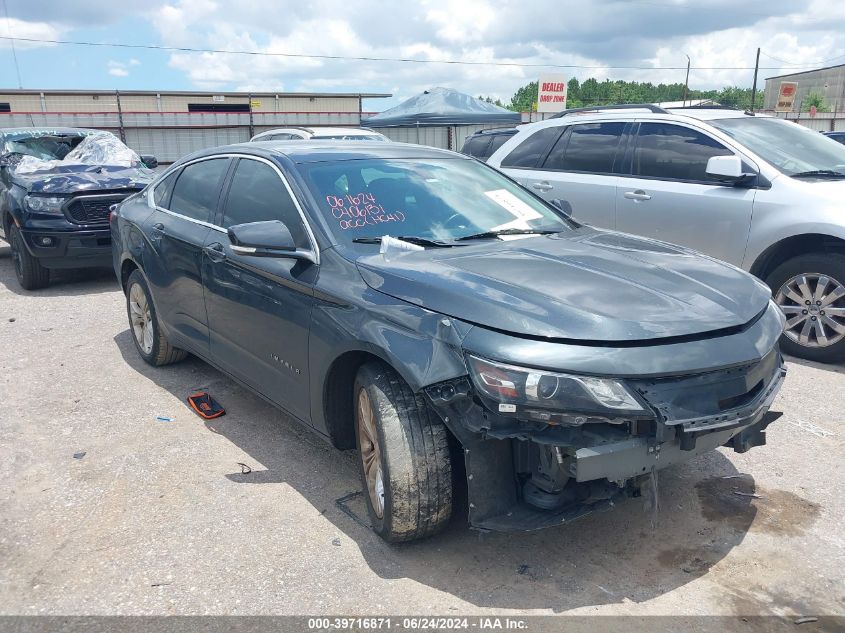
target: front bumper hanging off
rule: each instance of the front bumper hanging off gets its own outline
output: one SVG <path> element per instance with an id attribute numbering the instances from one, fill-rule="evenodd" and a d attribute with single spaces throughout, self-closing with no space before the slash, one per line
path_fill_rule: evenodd
<path id="1" fill-rule="evenodd" d="M 740 367 L 692 376 L 655 379 L 629 382 L 656 411 L 657 419 L 647 425 L 585 425 L 581 428 L 548 428 L 539 430 L 512 418 L 502 418 L 473 399 L 468 380 L 456 383 L 449 401 L 433 396 L 444 391 L 427 389 L 428 398 L 463 446 L 468 490 L 470 526 L 492 531 L 532 530 L 560 524 L 609 507 L 627 497 L 636 496 L 657 471 L 725 445 L 741 453 L 766 443 L 765 428 L 782 415 L 769 410 L 786 374 L 779 351 L 774 350 L 762 360 Z M 568 502 L 547 510 L 528 502 L 525 483 L 532 475 L 521 456 L 532 443 L 535 450 L 553 451 L 559 457 L 565 485 L 560 492 Z"/>

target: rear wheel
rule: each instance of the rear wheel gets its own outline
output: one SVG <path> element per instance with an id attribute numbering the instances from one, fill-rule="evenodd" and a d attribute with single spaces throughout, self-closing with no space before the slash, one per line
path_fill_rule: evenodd
<path id="1" fill-rule="evenodd" d="M 354 388 L 356 441 L 360 457 L 360 471 L 373 530 L 389 542 L 409 541 L 433 535 L 443 529 L 450 519 L 452 506 L 452 476 L 447 429 L 420 396 L 416 396 L 397 373 L 382 363 L 368 363 L 359 369 Z"/>
<path id="2" fill-rule="evenodd" d="M 11 224 L 9 228 L 9 240 L 16 276 L 21 287 L 27 290 L 34 290 L 46 287 L 49 283 L 50 271 L 42 266 L 38 259 L 31 255 L 25 245 L 23 236 L 16 225 Z"/>
<path id="3" fill-rule="evenodd" d="M 131 330 L 136 348 L 144 361 L 154 366 L 161 366 L 182 360 L 187 356 L 186 352 L 172 346 L 161 331 L 156 313 L 146 281 L 140 271 L 134 270 L 127 280 L 126 291 L 127 311 Z"/>
<path id="4" fill-rule="evenodd" d="M 780 346 L 786 353 L 813 361 L 829 363 L 845 360 L 845 255 L 837 253 L 800 255 L 781 264 L 768 276 L 767 283 L 772 289 L 775 301 L 784 313 L 787 320 Z"/>

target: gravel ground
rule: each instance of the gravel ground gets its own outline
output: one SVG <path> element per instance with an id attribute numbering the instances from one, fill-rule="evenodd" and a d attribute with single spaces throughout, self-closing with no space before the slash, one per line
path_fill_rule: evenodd
<path id="1" fill-rule="evenodd" d="M 194 358 L 159 370 L 145 365 L 133 349 L 121 294 L 110 272 L 66 275 L 45 291 L 26 293 L 16 284 L 8 247 L 0 241 L 0 613 L 5 614 L 488 614 L 653 614 L 800 615 L 845 614 L 845 515 L 843 454 L 845 367 L 789 362 L 789 376 L 774 408 L 786 414 L 768 430 L 768 445 L 741 455 L 721 449 L 663 472 L 660 481 L 661 510 L 655 519 L 637 499 L 570 525 L 530 534 L 480 535 L 455 522 L 442 536 L 404 546 L 387 545 L 367 529 L 353 454 L 339 452 L 215 370 Z M 189 411 L 184 399 L 195 388 L 207 388 L 228 410 L 227 416 L 205 423 Z"/>

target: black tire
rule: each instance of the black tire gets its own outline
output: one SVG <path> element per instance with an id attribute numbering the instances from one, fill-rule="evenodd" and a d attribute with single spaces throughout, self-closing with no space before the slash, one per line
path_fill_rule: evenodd
<path id="1" fill-rule="evenodd" d="M 44 288 L 49 285 L 50 275 L 50 270 L 42 266 L 38 259 L 32 256 L 25 245 L 23 236 L 16 225 L 11 224 L 9 228 L 9 240 L 16 276 L 21 287 L 27 290 L 35 290 Z"/>
<path id="2" fill-rule="evenodd" d="M 801 254 L 784 262 L 767 275 L 766 282 L 772 290 L 773 297 L 776 297 L 782 286 L 797 275 L 814 273 L 826 275 L 845 285 L 845 254 L 836 253 Z M 832 363 L 845 360 L 845 338 L 838 342 L 826 347 L 808 347 L 790 339 L 785 333 L 781 338 L 781 349 L 786 353 L 793 356 L 821 363 Z M 845 300 L 839 300 L 835 304 L 845 306 Z"/>
<path id="3" fill-rule="evenodd" d="M 380 464 L 384 483 L 383 511 L 380 517 L 370 497 L 363 457 L 358 459 L 364 492 L 373 530 L 388 542 L 410 541 L 434 535 L 448 524 L 452 510 L 452 475 L 448 432 L 445 426 L 429 408 L 421 396 L 416 396 L 397 373 L 383 363 L 367 363 L 360 368 L 356 378 L 353 397 L 356 443 L 360 457 L 362 453 L 361 417 L 359 401 L 365 391 L 371 405 L 380 448 Z"/>
<path id="4" fill-rule="evenodd" d="M 145 279 L 139 270 L 135 270 L 130 275 L 126 284 L 126 304 L 130 327 L 130 332 L 137 351 L 144 361 L 153 366 L 162 366 L 183 360 L 187 356 L 187 352 L 172 346 L 161 331 L 152 297 Z M 143 348 L 136 335 L 131 304 L 133 291 L 133 287 L 139 288 L 143 293 L 149 309 L 149 317 L 148 325 L 151 329 L 151 347 L 148 352 Z"/>

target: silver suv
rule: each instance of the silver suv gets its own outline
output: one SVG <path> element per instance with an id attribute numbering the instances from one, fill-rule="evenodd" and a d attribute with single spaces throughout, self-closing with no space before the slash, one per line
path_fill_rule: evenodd
<path id="1" fill-rule="evenodd" d="M 782 345 L 785 352 L 814 361 L 831 362 L 845 359 L 845 147 L 819 133 L 777 118 L 721 108 L 690 108 L 666 110 L 653 106 L 566 111 L 552 119 L 525 125 L 487 161 L 539 195 L 571 211 L 578 221 L 687 246 L 750 271 L 768 284 L 787 319 Z"/>

